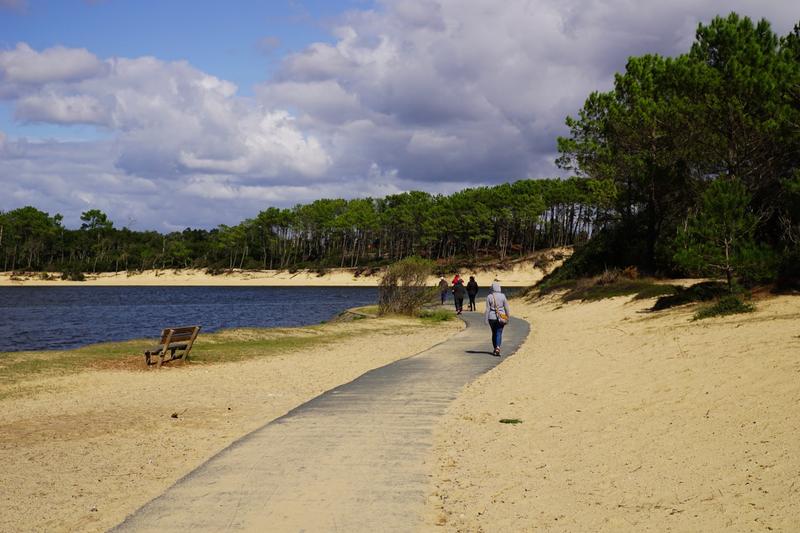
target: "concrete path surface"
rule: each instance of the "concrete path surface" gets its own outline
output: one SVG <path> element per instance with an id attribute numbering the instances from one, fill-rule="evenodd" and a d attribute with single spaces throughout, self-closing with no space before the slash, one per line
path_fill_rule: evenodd
<path id="1" fill-rule="evenodd" d="M 113 531 L 161 532 L 178 531 L 347 532 L 415 531 L 422 525 L 422 513 L 431 487 L 429 481 L 434 465 L 425 463 L 433 443 L 433 432 L 449 403 L 458 395 L 462 387 L 503 360 L 491 355 L 490 332 L 479 313 L 465 313 L 466 330 L 424 352 L 371 371 L 349 383 L 332 389 L 233 443 L 120 524 Z M 504 331 L 503 358 L 515 351 L 528 335 L 529 323 L 513 318 Z"/>

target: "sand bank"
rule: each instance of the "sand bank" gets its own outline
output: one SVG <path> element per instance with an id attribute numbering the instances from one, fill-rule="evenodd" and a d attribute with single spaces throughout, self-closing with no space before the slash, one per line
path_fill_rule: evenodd
<path id="1" fill-rule="evenodd" d="M 201 269 L 181 269 L 177 270 L 154 270 L 142 272 L 130 272 L 86 274 L 86 280 L 81 282 L 61 280 L 58 273 L 34 273 L 13 275 L 8 272 L 0 272 L 0 286 L 163 286 L 167 285 L 176 286 L 360 286 L 371 287 L 380 284 L 381 270 L 371 272 L 364 269 L 328 269 L 323 272 L 304 270 L 293 272 L 285 270 L 237 270 L 217 275 L 211 275 Z M 495 279 L 510 287 L 526 287 L 534 284 L 561 262 L 561 257 L 570 255 L 571 249 L 566 248 L 541 251 L 532 258 L 509 262 L 506 267 L 460 269 L 461 276 L 474 275 L 480 284 L 487 286 Z M 438 278 L 430 277 L 429 284 L 436 285 Z M 448 272 L 448 282 L 454 273 Z"/>
<path id="2" fill-rule="evenodd" d="M 0 482 L 0 531 L 105 531 L 233 441 L 321 393 L 375 368 L 424 350 L 454 334 L 464 326 L 459 320 L 424 326 L 412 319 L 390 318 L 327 324 L 313 328 L 312 334 L 330 334 L 337 340 L 320 347 L 232 363 L 164 367 L 159 371 L 92 370 L 69 376 L 41 378 L 13 385 L 0 385 L 0 464 L 4 465 Z M 352 336 L 341 340 L 343 331 Z"/>
<path id="3" fill-rule="evenodd" d="M 796 531 L 800 525 L 800 443 L 800 297 L 782 297 L 761 301 L 755 313 L 693 322 L 690 307 L 652 314 L 645 311 L 653 303 L 621 297 L 593 303 L 512 302 L 512 310 L 532 323 L 532 334 L 517 354 L 467 387 L 452 407 L 437 438 L 435 488 L 429 507 L 429 524 L 439 524 L 438 531 L 488 532 L 503 531 Z M 520 425 L 500 424 L 499 419 L 522 419 Z"/>
<path id="4" fill-rule="evenodd" d="M 294 272 L 273 270 L 243 271 L 235 270 L 231 272 L 217 275 L 207 274 L 204 270 L 184 269 L 185 270 L 146 271 L 142 273 L 112 273 L 86 274 L 86 280 L 81 282 L 56 279 L 59 274 L 50 274 L 50 279 L 44 279 L 40 274 L 19 275 L 13 276 L 9 273 L 0 273 L 0 286 L 349 286 L 376 287 L 380 281 L 379 273 L 371 275 L 357 274 L 353 269 L 334 269 L 323 274 L 306 270 Z M 477 280 L 487 285 L 494 279 L 499 279 L 504 286 L 515 287 L 523 287 L 532 285 L 539 281 L 543 275 L 541 270 L 529 263 L 514 266 L 506 270 L 479 270 L 475 272 L 462 271 L 462 275 L 475 275 Z M 434 286 L 439 278 L 431 278 L 428 282 Z"/>

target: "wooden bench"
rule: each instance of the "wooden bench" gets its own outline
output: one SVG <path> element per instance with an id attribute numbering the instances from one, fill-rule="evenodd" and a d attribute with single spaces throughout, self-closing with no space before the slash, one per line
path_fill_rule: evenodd
<path id="1" fill-rule="evenodd" d="M 160 367 L 165 361 L 165 356 L 169 351 L 170 357 L 166 361 L 170 361 L 179 358 L 188 359 L 189 353 L 201 327 L 199 326 L 189 326 L 185 327 L 166 328 L 162 331 L 159 345 L 144 352 L 145 360 L 148 367 L 151 363 L 151 358 L 156 356 L 158 357 L 157 366 Z"/>

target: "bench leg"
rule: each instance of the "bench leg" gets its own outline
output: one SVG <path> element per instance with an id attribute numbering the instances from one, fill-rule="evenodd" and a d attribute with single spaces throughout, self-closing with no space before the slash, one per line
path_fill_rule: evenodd
<path id="1" fill-rule="evenodd" d="M 159 359 L 157 365 L 157 366 L 159 369 L 162 365 L 164 361 L 164 352 L 163 350 L 159 356 Z"/>

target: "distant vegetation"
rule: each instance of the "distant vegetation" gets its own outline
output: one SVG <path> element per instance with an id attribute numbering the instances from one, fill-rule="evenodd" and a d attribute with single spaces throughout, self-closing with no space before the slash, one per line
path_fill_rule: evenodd
<path id="1" fill-rule="evenodd" d="M 60 215 L 51 215 L 29 206 L 0 214 L 0 267 L 5 271 L 53 271 L 75 280 L 83 272 L 187 268 L 206 268 L 213 272 L 234 268 L 255 269 L 323 269 L 334 267 L 368 267 L 385 265 L 413 255 L 441 262 L 456 262 L 465 266 L 485 256 L 500 262 L 538 249 L 583 242 L 610 220 L 614 188 L 609 180 L 575 179 L 525 180 L 496 186 L 467 189 L 445 196 L 416 191 L 374 199 L 324 199 L 285 210 L 271 207 L 235 226 L 221 225 L 213 230 L 191 229 L 165 234 L 116 227 L 104 212 L 95 209 L 84 212 L 80 229 L 65 229 Z"/>

